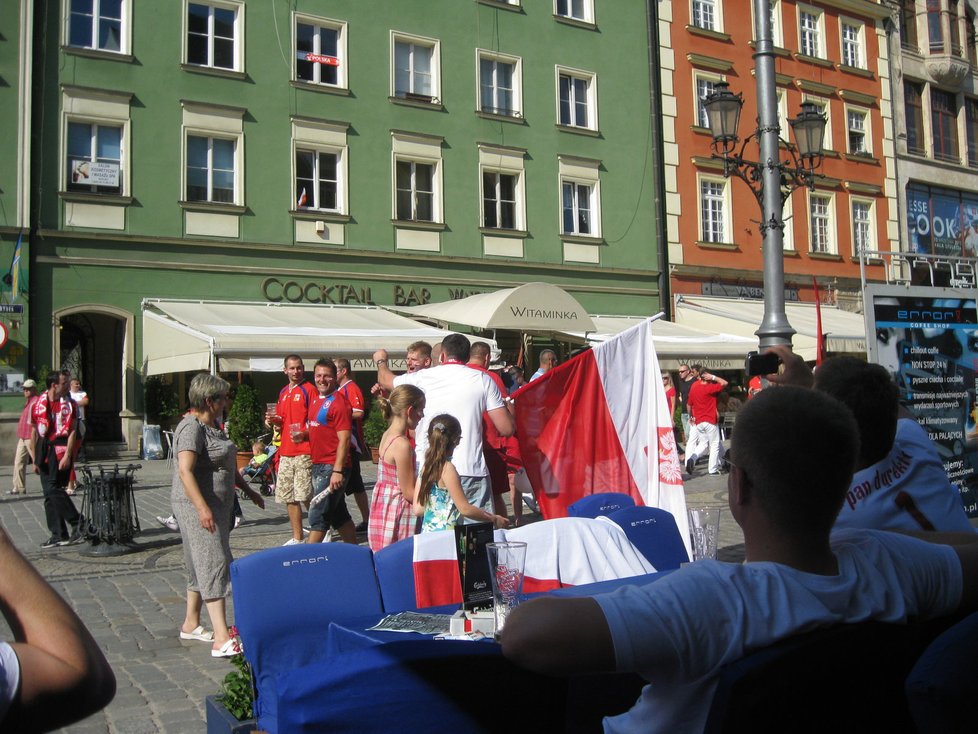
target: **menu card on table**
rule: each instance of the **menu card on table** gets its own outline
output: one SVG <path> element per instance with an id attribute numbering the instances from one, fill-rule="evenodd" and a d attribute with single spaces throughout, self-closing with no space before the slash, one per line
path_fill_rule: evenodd
<path id="1" fill-rule="evenodd" d="M 491 579 L 486 544 L 494 541 L 494 527 L 492 523 L 474 523 L 455 526 L 456 547 L 464 610 L 469 611 L 491 608 L 493 603 Z"/>

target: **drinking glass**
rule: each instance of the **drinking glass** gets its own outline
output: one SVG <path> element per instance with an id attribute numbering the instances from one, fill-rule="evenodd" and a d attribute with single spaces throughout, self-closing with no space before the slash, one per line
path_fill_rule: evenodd
<path id="1" fill-rule="evenodd" d="M 688 508 L 688 515 L 693 551 L 693 561 L 704 559 L 716 559 L 718 551 L 718 534 L 721 508 L 717 507 Z"/>
<path id="2" fill-rule="evenodd" d="M 495 633 L 497 639 L 504 626 L 509 614 L 518 603 L 522 593 L 526 548 L 526 542 L 500 542 L 486 544 L 492 584 Z"/>

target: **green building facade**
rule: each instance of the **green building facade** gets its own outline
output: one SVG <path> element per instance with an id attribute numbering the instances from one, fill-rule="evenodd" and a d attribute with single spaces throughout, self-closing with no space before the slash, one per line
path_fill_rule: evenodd
<path id="1" fill-rule="evenodd" d="M 661 170 L 650 111 L 652 65 L 646 4 L 590 0 L 399 0 L 395 2 L 224 0 L 48 0 L 36 3 L 2 0 L 3 7 L 33 8 L 33 73 L 30 217 L 22 253 L 30 252 L 29 345 L 32 366 L 65 365 L 81 375 L 96 405 L 99 437 L 134 443 L 142 418 L 141 301 L 150 298 L 412 305 L 446 300 L 535 281 L 560 284 L 593 313 L 648 315 L 659 309 L 656 170 Z M 12 218 L 19 182 L 0 180 L 0 257 L 10 250 L 26 220 Z M 7 77 L 13 31 L 5 11 L 0 75 Z M 4 139 L 1 157 L 10 163 L 19 149 Z M 2 105 L 5 126 L 14 124 L 12 105 Z"/>

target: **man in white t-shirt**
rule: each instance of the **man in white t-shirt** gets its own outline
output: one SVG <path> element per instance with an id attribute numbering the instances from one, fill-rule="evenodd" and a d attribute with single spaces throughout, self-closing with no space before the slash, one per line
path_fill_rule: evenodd
<path id="1" fill-rule="evenodd" d="M 459 474 L 463 489 L 470 503 L 487 511 L 492 511 L 492 497 L 487 467 L 484 459 L 482 417 L 485 412 L 501 436 L 511 436 L 514 430 L 514 423 L 500 392 L 489 376 L 466 366 L 470 355 L 469 339 L 460 334 L 451 334 L 443 340 L 439 366 L 394 377 L 389 367 L 387 350 L 379 350 L 373 355 L 378 371 L 378 383 L 387 391 L 400 384 L 415 385 L 424 391 L 426 402 L 424 415 L 416 430 L 416 469 L 420 474 L 427 445 L 427 432 L 429 420 L 440 414 L 447 413 L 459 420 L 462 432 L 461 440 L 452 457 L 452 462 Z"/>
<path id="2" fill-rule="evenodd" d="M 858 433 L 852 414 L 839 401 L 818 391 L 789 386 L 762 392 L 741 408 L 732 442 L 728 498 L 731 513 L 744 532 L 745 564 L 699 561 L 654 582 L 588 598 L 541 597 L 519 606 L 508 620 L 502 636 L 503 654 L 533 671 L 562 675 L 612 670 L 637 672 L 650 682 L 630 712 L 604 720 L 605 732 L 702 732 L 722 666 L 789 636 L 822 626 L 871 620 L 899 623 L 978 609 L 978 544 L 973 533 L 939 537 L 963 544 L 951 547 L 882 531 L 848 530 L 829 536 L 844 499 L 857 457 Z"/>

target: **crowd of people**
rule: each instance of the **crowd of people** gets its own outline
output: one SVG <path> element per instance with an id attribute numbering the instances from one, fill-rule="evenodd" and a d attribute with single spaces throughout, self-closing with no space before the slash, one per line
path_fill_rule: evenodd
<path id="1" fill-rule="evenodd" d="M 637 672 L 651 682 L 630 712 L 606 721 L 606 731 L 681 731 L 701 729 L 721 667 L 753 651 L 812 627 L 872 619 L 898 623 L 978 609 L 978 538 L 927 434 L 899 405 L 898 389 L 885 368 L 844 356 L 828 360 L 814 372 L 786 347 L 775 347 L 783 368 L 754 387 L 740 412 L 726 461 L 718 428 L 718 396 L 728 383 L 697 364 L 680 366 L 677 380 L 661 375 L 670 411 L 682 408 L 687 472 L 705 455 L 712 475 L 728 463 L 728 508 L 744 533 L 745 564 L 699 561 L 649 585 L 625 587 L 611 594 L 577 598 L 542 597 L 521 605 L 508 620 L 502 639 L 504 655 L 532 670 L 562 675 L 612 670 Z M 364 400 L 345 359 L 318 359 L 308 383 L 302 358 L 292 353 L 282 361 L 287 383 L 264 418 L 278 437 L 275 501 L 286 505 L 291 535 L 284 545 L 321 542 L 331 530 L 351 544 L 363 529 L 374 552 L 418 532 L 440 531 L 468 521 L 510 525 L 502 496 L 512 489 L 516 466 L 512 390 L 523 384 L 521 372 L 509 371 L 507 383 L 488 367 L 489 345 L 452 333 L 436 349 L 421 341 L 408 348 L 406 374 L 394 375 L 385 349 L 374 353 L 377 404 L 388 425 L 380 441 L 377 481 L 369 504 L 357 469 L 367 450 L 363 435 Z M 241 652 L 226 619 L 236 489 L 262 509 L 265 501 L 235 466 L 236 449 L 222 426 L 230 385 L 218 376 L 200 373 L 189 383 L 189 410 L 174 431 L 173 518 L 181 533 L 188 579 L 185 616 L 178 637 L 208 643 L 215 658 Z M 67 372 L 51 372 L 40 395 L 33 381 L 24 382 L 25 405 L 18 431 L 13 493 L 23 492 L 28 459 L 41 477 L 50 547 L 79 541 L 83 521 L 67 492 L 80 437 L 81 414 Z M 34 668 L 35 655 L 73 656 L 86 675 L 64 686 L 63 695 L 91 695 L 94 706 L 111 699 L 115 682 L 85 629 L 14 550 L 0 528 L 0 556 L 47 605 L 69 642 L 64 652 L 35 651 L 47 644 L 27 625 L 12 644 L 0 643 L 0 716 L 30 717 L 32 697 L 52 667 Z M 6 617 L 14 607 L 7 579 L 0 577 L 0 604 Z M 367 525 L 358 528 L 346 506 L 351 495 Z M 255 470 L 271 459 L 264 444 L 255 444 Z M 555 367 L 557 355 L 544 353 L 539 374 Z M 309 536 L 304 535 L 303 512 L 308 512 Z M 514 495 L 514 522 L 521 501 Z"/>

